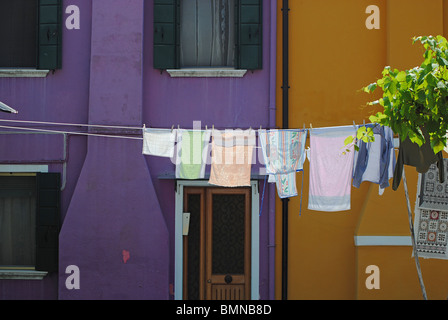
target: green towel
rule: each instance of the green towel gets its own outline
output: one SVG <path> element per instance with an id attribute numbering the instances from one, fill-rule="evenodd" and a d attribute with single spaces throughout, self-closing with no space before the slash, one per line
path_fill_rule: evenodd
<path id="1" fill-rule="evenodd" d="M 191 131 L 183 130 L 181 133 L 181 140 L 180 163 L 177 164 L 176 169 L 176 178 L 185 179 L 199 179 L 204 178 L 205 170 L 205 162 L 203 158 L 204 152 L 208 146 L 208 142 L 210 137 L 210 131 Z"/>

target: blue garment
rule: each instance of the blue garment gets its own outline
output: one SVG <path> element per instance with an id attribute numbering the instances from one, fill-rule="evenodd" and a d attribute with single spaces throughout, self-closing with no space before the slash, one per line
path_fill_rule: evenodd
<path id="1" fill-rule="evenodd" d="M 375 140 L 374 142 L 366 143 L 361 140 L 358 141 L 359 150 L 357 154 L 353 176 L 353 186 L 359 188 L 361 183 L 364 181 L 368 181 L 379 184 L 380 188 L 384 189 L 389 186 L 389 179 L 392 178 L 396 160 L 395 159 L 393 135 L 391 128 L 379 125 L 369 124 L 365 126 L 373 129 Z"/>

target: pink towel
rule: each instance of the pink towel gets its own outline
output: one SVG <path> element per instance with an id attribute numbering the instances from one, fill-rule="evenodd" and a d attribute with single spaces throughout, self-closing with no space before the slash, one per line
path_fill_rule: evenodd
<path id="1" fill-rule="evenodd" d="M 346 148 L 344 141 L 348 136 L 352 136 L 356 134 L 356 128 L 353 126 L 345 126 L 343 127 L 338 127 L 320 128 L 312 129 L 310 133 L 310 175 L 309 198 L 308 209 L 319 211 L 337 211 L 350 210 L 351 183 L 353 167 L 354 151 L 353 145 L 349 148 L 350 152 L 345 152 Z"/>
<path id="2" fill-rule="evenodd" d="M 215 185 L 229 187 L 250 186 L 252 157 L 253 155 L 253 148 L 256 143 L 255 135 L 255 131 L 250 129 L 244 131 L 236 129 L 237 130 L 227 130 L 222 134 L 219 130 L 214 130 L 212 142 L 212 157 L 209 183 Z"/>

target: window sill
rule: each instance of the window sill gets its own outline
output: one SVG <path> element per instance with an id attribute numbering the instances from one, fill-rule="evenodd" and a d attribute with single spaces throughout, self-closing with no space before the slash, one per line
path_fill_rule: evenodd
<path id="1" fill-rule="evenodd" d="M 211 68 L 187 68 L 183 69 L 169 69 L 165 70 L 170 74 L 171 77 L 242 77 L 246 74 L 247 70 L 243 69 Z"/>
<path id="2" fill-rule="evenodd" d="M 46 276 L 48 272 L 44 271 L 28 270 L 0 270 L 0 279 L 3 280 L 5 279 L 14 280 L 18 279 L 23 280 L 41 280 Z"/>
<path id="3" fill-rule="evenodd" d="M 0 68 L 0 78 L 3 77 L 20 78 L 20 77 L 24 78 L 28 78 L 31 77 L 35 78 L 37 77 L 42 78 L 47 76 L 49 72 L 49 70 L 24 69 L 4 69 Z"/>

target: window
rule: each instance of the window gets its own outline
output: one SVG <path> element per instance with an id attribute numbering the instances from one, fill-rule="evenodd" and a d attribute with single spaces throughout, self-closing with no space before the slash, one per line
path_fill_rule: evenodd
<path id="1" fill-rule="evenodd" d="M 60 200 L 60 177 L 59 173 L 15 174 L 0 174 L 0 269 L 29 269 L 52 272 L 57 271 L 58 261 L 59 204 Z"/>
<path id="2" fill-rule="evenodd" d="M 4 0 L 0 2 L 0 41 L 2 45 L 0 52 L 0 68 L 14 68 L 57 69 L 61 68 L 61 39 L 62 35 L 61 24 L 62 15 L 61 8 L 61 0 Z"/>
<path id="3" fill-rule="evenodd" d="M 223 67 L 234 66 L 234 58 L 235 34 L 234 30 L 235 26 L 234 19 L 234 0 L 182 0 L 180 7 L 180 67 Z"/>
<path id="4" fill-rule="evenodd" d="M 34 267 L 35 263 L 35 235 L 36 213 L 36 185 L 35 176 L 0 176 L 0 261 L 2 266 L 11 266 Z"/>
<path id="5" fill-rule="evenodd" d="M 189 67 L 232 67 L 236 69 L 244 69 L 253 70 L 262 68 L 262 0 L 154 0 L 154 69 L 175 69 Z"/>

